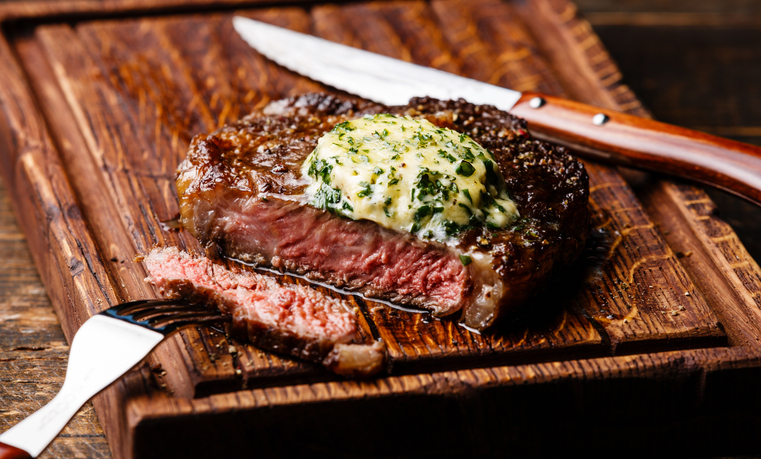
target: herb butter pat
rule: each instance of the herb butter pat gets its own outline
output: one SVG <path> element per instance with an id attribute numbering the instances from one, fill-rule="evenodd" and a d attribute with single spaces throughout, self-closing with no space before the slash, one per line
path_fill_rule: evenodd
<path id="1" fill-rule="evenodd" d="M 306 191 L 311 204 L 356 220 L 367 219 L 394 230 L 411 232 L 422 238 L 442 241 L 470 226 L 505 227 L 518 218 L 516 206 L 506 193 L 503 179 L 491 153 L 466 135 L 444 128 L 440 128 L 426 120 L 382 114 L 340 123 L 322 137 L 302 167 L 302 174 L 313 179 Z"/>

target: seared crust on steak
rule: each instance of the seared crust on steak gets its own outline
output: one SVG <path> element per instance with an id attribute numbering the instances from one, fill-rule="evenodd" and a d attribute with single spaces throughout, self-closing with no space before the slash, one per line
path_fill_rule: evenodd
<path id="1" fill-rule="evenodd" d="M 531 139 L 524 121 L 490 106 L 478 106 L 462 101 L 441 101 L 428 98 L 413 99 L 407 106 L 388 107 L 324 94 L 309 94 L 271 103 L 264 109 L 207 135 L 195 136 L 185 161 L 179 166 L 177 180 L 182 224 L 207 247 L 226 256 L 280 268 L 375 297 L 425 307 L 442 316 L 462 309 L 464 324 L 480 330 L 490 325 L 499 315 L 522 304 L 537 291 L 554 266 L 571 263 L 580 253 L 589 231 L 588 177 L 581 163 L 569 155 L 564 148 Z M 409 234 L 398 233 L 368 221 L 354 221 L 308 206 L 304 192 L 308 182 L 301 176 L 300 167 L 321 136 L 339 122 L 375 113 L 389 113 L 429 119 L 433 124 L 465 133 L 494 154 L 506 182 L 506 190 L 517 205 L 521 218 L 512 225 L 503 229 L 473 228 L 459 234 L 455 245 L 420 240 Z M 478 255 L 470 265 L 464 268 L 457 255 L 465 253 Z"/>

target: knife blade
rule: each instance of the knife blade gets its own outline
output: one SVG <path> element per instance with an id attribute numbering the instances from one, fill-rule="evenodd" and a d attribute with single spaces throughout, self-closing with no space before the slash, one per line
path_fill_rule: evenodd
<path id="1" fill-rule="evenodd" d="M 400 105 L 408 103 L 411 98 L 423 95 L 444 100 L 463 98 L 475 104 L 490 104 L 508 112 L 521 97 L 521 93 L 441 71 L 377 54 L 241 17 L 234 17 L 233 26 L 248 44 L 273 61 L 298 73 L 356 95 L 388 105 Z M 300 48 L 297 53 L 291 51 L 295 46 Z M 315 58 L 307 59 L 311 55 Z"/>
<path id="2" fill-rule="evenodd" d="M 530 130 L 535 137 L 567 146 L 580 156 L 609 163 L 674 175 L 717 187 L 761 205 L 761 148 L 696 131 L 547 95 L 532 93 L 523 93 L 336 43 L 236 15 L 232 25 L 245 42 L 267 58 L 299 74 L 364 98 L 388 105 L 407 104 L 412 97 L 427 96 L 444 100 L 462 98 L 472 103 L 493 105 L 527 120 Z"/>

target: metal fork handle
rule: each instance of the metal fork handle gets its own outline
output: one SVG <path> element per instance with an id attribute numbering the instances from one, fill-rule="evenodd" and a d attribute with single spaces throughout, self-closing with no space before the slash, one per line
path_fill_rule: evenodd
<path id="1" fill-rule="evenodd" d="M 39 455 L 64 427 L 73 416 L 89 399 L 116 380 L 141 360 L 164 338 L 164 334 L 102 315 L 96 315 L 87 320 L 78 331 L 72 343 L 65 381 L 60 391 L 53 400 L 12 428 L 0 435 L 0 443 L 14 447 L 14 450 L 0 447 L 0 459 L 20 458 L 17 448 L 28 453 L 32 457 Z"/>

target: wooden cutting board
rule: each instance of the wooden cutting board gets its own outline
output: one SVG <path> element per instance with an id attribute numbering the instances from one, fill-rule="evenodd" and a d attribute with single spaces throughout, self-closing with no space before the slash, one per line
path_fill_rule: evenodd
<path id="1" fill-rule="evenodd" d="M 695 452 L 707 443 L 710 420 L 738 417 L 759 403 L 754 389 L 761 380 L 761 272 L 728 226 L 713 215 L 714 206 L 705 193 L 693 187 L 629 173 L 625 181 L 616 169 L 588 162 L 594 230 L 582 259 L 570 270 L 558 272 L 526 316 L 479 335 L 464 330 L 453 320 L 437 320 L 350 297 L 359 310 L 362 333 L 386 341 L 392 366 L 388 374 L 370 381 L 345 381 L 316 366 L 267 353 L 208 328 L 188 328 L 165 341 L 144 363 L 94 399 L 115 457 L 138 457 L 314 454 L 337 456 L 502 455 L 507 452 L 539 454 L 582 437 L 589 450 L 615 445 L 626 431 L 629 452 L 656 444 L 662 451 L 684 451 L 684 445 L 663 438 L 631 439 L 660 431 L 693 433 Z M 155 245 L 175 245 L 200 254 L 197 241 L 164 225 L 178 214 L 173 175 L 193 135 L 209 131 L 283 96 L 329 89 L 271 63 L 249 48 L 232 30 L 230 17 L 239 14 L 362 48 L 523 91 L 540 91 L 647 117 L 590 28 L 566 0 L 345 2 L 340 4 L 277 2 L 228 3 L 117 1 L 25 4 L 0 5 L 3 33 L 0 44 L 0 144 L 5 178 L 38 268 L 69 340 L 87 317 L 122 301 L 157 296 L 143 280 L 147 272 L 132 259 Z M 283 275 L 283 282 L 302 282 Z"/>

